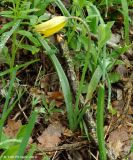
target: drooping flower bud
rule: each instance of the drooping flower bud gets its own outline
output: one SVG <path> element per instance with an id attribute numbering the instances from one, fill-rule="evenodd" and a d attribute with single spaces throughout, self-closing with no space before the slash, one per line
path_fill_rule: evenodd
<path id="1" fill-rule="evenodd" d="M 68 18 L 64 16 L 57 16 L 47 21 L 35 26 L 35 31 L 40 32 L 38 33 L 44 34 L 44 37 L 48 37 L 56 33 L 62 29 L 66 24 L 68 20 Z"/>

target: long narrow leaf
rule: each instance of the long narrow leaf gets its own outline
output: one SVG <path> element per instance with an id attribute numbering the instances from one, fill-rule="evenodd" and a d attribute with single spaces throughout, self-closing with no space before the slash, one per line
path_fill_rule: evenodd
<path id="1" fill-rule="evenodd" d="M 7 114 L 7 110 L 9 102 L 11 95 L 11 94 L 13 87 L 16 76 L 16 72 L 15 69 L 12 73 L 12 76 L 9 87 L 8 92 L 5 103 L 3 109 L 3 110 L 0 122 L 0 141 L 1 143 L 2 129 L 3 125 L 5 120 L 5 117 L 4 119 L 6 112 Z"/>
<path id="2" fill-rule="evenodd" d="M 38 38 L 38 39 L 42 45 L 42 47 L 46 50 L 49 57 L 54 65 L 55 68 L 59 77 L 59 78 L 61 85 L 64 96 L 65 101 L 67 110 L 68 117 L 70 130 L 71 128 L 73 131 L 74 126 L 73 121 L 73 114 L 72 101 L 72 97 L 69 84 L 68 80 L 61 65 L 58 60 L 55 54 L 51 53 L 52 49 L 51 48 L 45 40 L 43 39 L 42 38 L 39 34 L 36 33 L 36 35 Z"/>
<path id="3" fill-rule="evenodd" d="M 16 105 L 17 102 L 19 101 L 24 92 L 23 92 L 20 97 L 19 95 L 18 97 L 13 103 L 7 110 L 6 113 L 5 111 L 1 118 L 0 123 L 0 141 L 2 141 L 2 130 L 4 123 L 6 120 L 8 116 L 13 109 Z"/>
<path id="4" fill-rule="evenodd" d="M 32 160 L 33 159 L 33 155 L 34 153 L 37 149 L 36 145 L 34 144 L 32 144 L 31 147 L 26 156 L 28 158 L 26 159 Z"/>
<path id="5" fill-rule="evenodd" d="M 2 34 L 0 41 L 0 54 L 2 50 L 8 40 L 17 28 L 19 27 L 21 20 L 18 20 L 14 25 L 11 30 Z"/>
<path id="6" fill-rule="evenodd" d="M 25 63 L 20 65 L 16 65 L 15 67 L 8 69 L 7 70 L 0 73 L 0 77 L 10 73 L 14 70 L 19 70 L 20 68 L 27 67 L 27 66 L 36 62 L 40 60 L 37 60 L 39 59 L 28 62 Z"/>
<path id="7" fill-rule="evenodd" d="M 29 122 L 26 129 L 25 134 L 22 140 L 22 142 L 19 147 L 18 152 L 16 158 L 17 156 L 16 160 L 17 160 L 21 159 L 19 157 L 23 156 L 27 145 L 31 134 L 34 127 L 37 115 L 37 112 L 33 111 L 29 120 Z"/>
<path id="8" fill-rule="evenodd" d="M 0 29 L 0 34 L 1 34 L 6 30 L 13 26 L 15 22 L 13 21 L 10 22 L 5 24 L 4 24 L 1 30 Z"/>
<path id="9" fill-rule="evenodd" d="M 100 66 L 100 64 L 96 69 L 92 77 L 90 83 L 89 81 L 88 89 L 85 101 L 85 103 L 89 101 L 92 97 L 93 94 L 96 89 L 97 86 L 102 76 L 103 71 L 102 70 Z"/>

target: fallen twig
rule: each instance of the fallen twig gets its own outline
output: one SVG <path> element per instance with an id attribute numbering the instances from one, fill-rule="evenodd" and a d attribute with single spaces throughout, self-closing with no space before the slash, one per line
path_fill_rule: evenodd
<path id="1" fill-rule="evenodd" d="M 76 150 L 88 145 L 90 143 L 87 141 L 80 141 L 82 142 L 77 142 L 70 144 L 63 144 L 62 146 L 48 147 L 43 147 L 42 146 L 41 151 L 47 152 L 50 152 L 64 150 Z"/>

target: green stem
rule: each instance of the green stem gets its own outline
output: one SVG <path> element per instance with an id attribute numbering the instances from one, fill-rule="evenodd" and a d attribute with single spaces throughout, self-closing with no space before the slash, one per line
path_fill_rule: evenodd
<path id="1" fill-rule="evenodd" d="M 97 131 L 96 129 L 97 133 L 98 143 L 99 147 L 100 157 L 101 160 L 107 160 L 105 145 L 104 134 L 104 106 L 105 92 L 104 85 L 100 85 L 98 93 L 98 97 L 97 110 L 96 121 L 97 119 L 96 124 L 96 125 Z"/>
<path id="2" fill-rule="evenodd" d="M 128 46 L 130 44 L 129 31 L 129 21 L 128 8 L 128 4 L 127 0 L 121 0 L 122 7 L 123 11 L 124 23 L 124 32 L 125 36 L 124 34 L 126 43 Z"/>
<path id="3" fill-rule="evenodd" d="M 110 109 L 111 95 L 111 83 L 107 72 L 106 71 L 106 76 L 108 84 L 108 97 L 107 104 L 107 108 Z"/>
<path id="4" fill-rule="evenodd" d="M 105 81 L 106 75 L 106 43 L 103 48 L 103 68 L 102 66 L 103 70 L 103 83 Z"/>
<path id="5" fill-rule="evenodd" d="M 15 60 L 16 52 L 16 33 L 14 31 L 13 36 L 12 42 L 13 40 L 12 49 L 12 56 L 10 66 L 10 68 L 13 68 Z"/>

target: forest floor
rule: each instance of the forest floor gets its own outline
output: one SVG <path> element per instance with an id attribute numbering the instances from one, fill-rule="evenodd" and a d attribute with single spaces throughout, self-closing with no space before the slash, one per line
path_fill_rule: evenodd
<path id="1" fill-rule="evenodd" d="M 121 160 L 133 160 L 133 76 L 133 48 L 132 44 L 133 38 L 133 5 L 129 5 L 128 15 L 129 21 L 129 39 L 130 43 L 125 46 L 126 42 L 124 34 L 124 15 L 118 10 L 122 9 L 121 4 L 109 6 L 107 15 L 105 17 L 106 5 L 101 5 L 96 2 L 95 4 L 105 22 L 114 21 L 113 27 L 111 29 L 111 33 L 112 37 L 106 42 L 106 53 L 112 55 L 112 54 L 117 55 L 109 59 L 114 63 L 117 61 L 116 65 L 111 65 L 111 69 L 108 73 L 111 87 L 110 109 L 107 107 L 109 94 L 109 87 L 107 78 L 103 82 L 101 77 L 90 99 L 85 104 L 89 106 L 82 119 L 82 123 L 78 125 L 76 130 L 72 131 L 69 126 L 65 100 L 65 96 L 62 90 L 61 80 L 53 64 L 46 51 L 43 51 L 42 47 L 39 45 L 35 48 L 23 46 L 20 43 L 26 44 L 27 46 L 31 44 L 30 39 L 36 43 L 32 37 L 28 39 L 26 34 L 20 32 L 24 30 L 30 31 L 27 25 L 28 20 L 24 18 L 23 22 L 17 31 L 11 36 L 9 38 L 0 54 L 0 114 L 3 119 L 0 123 L 3 124 L 2 139 L 0 143 L 0 149 L 1 159 L 15 159 L 20 146 L 20 142 L 28 131 L 26 133 L 25 129 L 28 125 L 30 116 L 33 110 L 37 111 L 37 116 L 28 141 L 28 144 L 25 150 L 25 158 L 19 158 L 24 160 L 28 155 L 31 159 L 40 160 L 92 160 L 99 160 L 99 146 L 96 135 L 97 115 L 97 94 L 100 82 L 104 83 L 105 91 L 104 126 L 104 137 L 106 145 L 108 159 Z M 70 57 L 73 63 L 74 73 L 79 83 L 82 76 L 83 68 L 85 58 L 86 38 L 80 35 L 80 25 L 74 30 L 78 36 L 70 32 L 70 28 L 64 29 L 60 32 L 48 38 L 48 42 L 52 47 L 53 50 L 57 52 L 56 55 L 68 79 L 70 85 L 72 96 L 72 102 L 75 103 L 76 95 L 74 85 L 78 82 L 73 80 L 73 73 L 67 72 L 69 65 L 69 60 L 63 57 L 66 52 L 70 52 Z M 95 71 L 100 60 L 94 65 L 91 59 L 95 59 L 94 55 L 98 50 L 93 48 L 92 55 L 90 58 L 90 63 L 84 81 L 84 85 L 81 96 L 85 99 L 88 92 L 86 88 L 91 80 L 91 77 Z M 11 16 L 3 17 L 8 13 L 0 13 L 0 36 L 10 30 L 10 29 L 3 26 L 13 21 Z M 62 13 L 56 4 L 49 3 L 46 8 L 43 14 L 61 16 Z M 79 9 L 74 8 L 74 1 L 72 4 L 70 1 L 64 0 L 63 3 L 67 10 L 74 16 L 83 16 L 78 13 Z M 4 6 L 1 2 L 0 9 L 1 12 L 9 10 L 13 7 L 11 2 L 4 3 Z M 98 46 L 98 39 L 93 33 L 91 36 L 92 45 Z M 87 14 L 87 10 L 84 5 L 80 10 L 86 19 Z M 12 55 L 14 48 L 17 50 L 13 63 Z M 16 66 L 14 81 L 12 77 L 14 73 L 12 71 Z M 8 115 L 4 114 L 11 108 L 12 108 Z M 22 64 L 26 64 L 18 69 L 17 67 Z M 92 127 L 93 120 L 94 120 L 94 126 Z M 64 34 L 67 30 L 67 36 Z M 80 41 L 84 40 L 84 44 Z M 80 107 L 84 107 L 79 103 Z M 93 119 L 91 123 L 90 115 L 92 119 Z M 115 62 L 112 59 L 115 58 Z M 19 43 L 20 47 L 17 46 Z M 2 38 L 0 42 L 2 43 Z M 13 44 L 14 39 L 16 39 Z"/>

